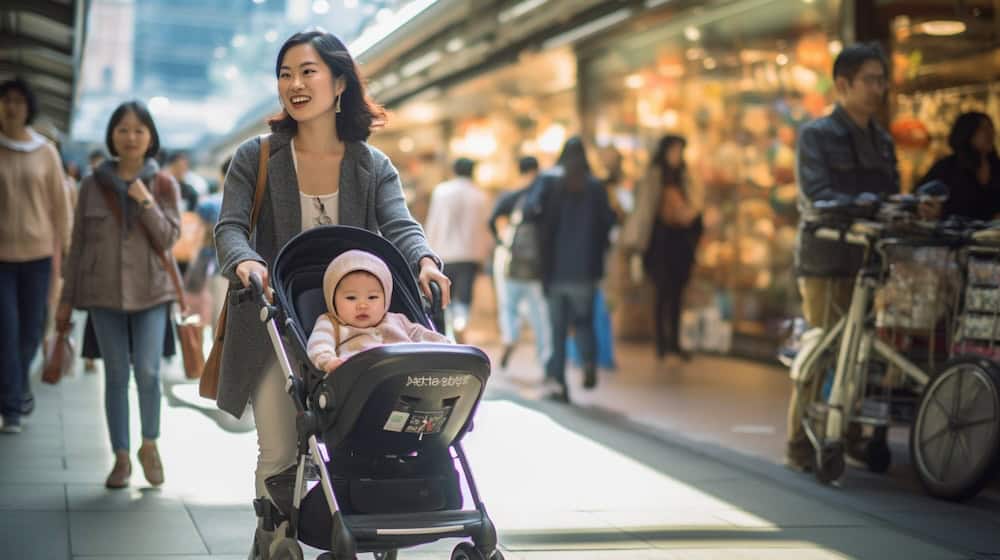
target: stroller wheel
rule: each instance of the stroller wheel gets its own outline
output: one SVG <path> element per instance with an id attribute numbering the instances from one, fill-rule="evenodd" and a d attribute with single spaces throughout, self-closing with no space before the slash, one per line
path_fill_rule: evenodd
<path id="1" fill-rule="evenodd" d="M 498 549 L 489 559 L 478 549 L 471 542 L 461 542 L 454 547 L 451 556 L 451 560 L 501 560 L 504 558 Z"/>
<path id="2" fill-rule="evenodd" d="M 273 542 L 270 547 L 270 551 L 269 560 L 303 560 L 303 553 L 299 544 L 295 539 L 287 538 L 282 538 Z"/>

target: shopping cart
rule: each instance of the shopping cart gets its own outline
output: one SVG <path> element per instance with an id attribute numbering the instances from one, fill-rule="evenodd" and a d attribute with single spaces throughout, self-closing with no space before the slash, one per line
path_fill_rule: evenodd
<path id="1" fill-rule="evenodd" d="M 816 386 L 815 376 L 829 376 L 828 394 L 821 393 L 808 405 L 802 424 L 815 452 L 815 476 L 823 483 L 835 482 L 845 473 L 848 429 L 873 432 L 858 454 L 874 472 L 886 471 L 891 460 L 886 434 L 893 422 L 912 422 L 910 452 L 923 486 L 934 496 L 949 499 L 963 499 L 975 494 L 992 478 L 1000 450 L 1000 369 L 988 356 L 959 354 L 946 361 L 942 356 L 963 348 L 951 343 L 955 324 L 961 324 L 965 316 L 961 290 L 933 289 L 937 297 L 919 303 L 925 309 L 909 309 L 909 324 L 900 322 L 897 309 L 875 306 L 878 292 L 893 282 L 893 265 L 901 252 L 933 249 L 947 262 L 938 265 L 959 267 L 974 243 L 974 225 L 957 222 L 928 222 L 916 219 L 916 197 L 900 195 L 884 202 L 867 198 L 859 202 L 821 204 L 807 224 L 817 237 L 864 247 L 864 260 L 856 279 L 848 311 L 830 330 L 808 332 L 792 367 L 792 378 L 805 386 Z M 927 329 L 924 345 L 900 344 L 900 332 L 913 339 L 914 330 Z M 956 340 L 967 340 L 963 330 Z M 957 460 L 955 448 L 963 452 Z"/>

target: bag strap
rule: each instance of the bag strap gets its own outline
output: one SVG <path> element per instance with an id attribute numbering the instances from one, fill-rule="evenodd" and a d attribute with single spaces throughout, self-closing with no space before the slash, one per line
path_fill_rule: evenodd
<path id="1" fill-rule="evenodd" d="M 528 192 L 520 194 L 515 202 L 514 206 L 509 216 L 509 220 L 507 229 L 501 237 L 501 242 L 502 246 L 509 250 L 513 247 L 513 244 L 516 233 L 524 221 L 524 208 Z"/>
<path id="2" fill-rule="evenodd" d="M 261 208 L 264 193 L 266 189 L 268 168 L 269 153 L 270 135 L 262 135 L 261 140 L 256 187 L 253 204 L 251 211 L 250 231 L 251 235 L 254 231 Z"/>
<path id="3" fill-rule="evenodd" d="M 169 276 L 183 315 L 187 315 L 188 307 L 181 282 L 180 275 L 176 262 L 166 249 L 157 248 L 149 231 L 144 223 L 140 222 L 141 230 L 160 261 L 162 266 Z M 123 226 L 122 210 L 114 196 L 108 189 L 98 186 L 104 198 L 106 204 L 118 222 L 119 226 Z M 160 177 L 162 172 L 155 175 L 153 189 L 155 194 L 162 192 L 161 182 L 166 179 Z M 176 193 L 171 190 L 168 195 L 176 197 Z"/>
<path id="4" fill-rule="evenodd" d="M 257 177 L 253 205 L 251 209 L 250 233 L 252 236 L 261 209 L 263 196 L 266 188 L 270 140 L 270 135 L 262 135 L 261 138 Z M 228 305 L 223 305 L 217 319 L 214 334 L 213 353 L 215 348 L 224 338 L 228 311 Z M 225 301 L 228 302 L 231 288 L 227 288 Z"/>

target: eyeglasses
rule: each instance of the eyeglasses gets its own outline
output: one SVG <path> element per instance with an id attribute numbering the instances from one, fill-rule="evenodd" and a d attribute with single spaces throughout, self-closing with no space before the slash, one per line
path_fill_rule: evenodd
<path id="1" fill-rule="evenodd" d="M 318 197 L 313 199 L 315 209 L 319 214 L 314 220 L 316 226 L 327 225 L 331 225 L 333 222 L 332 217 L 327 214 L 323 201 Z"/>
<path id="2" fill-rule="evenodd" d="M 866 86 L 873 87 L 886 87 L 888 83 L 886 76 L 879 74 L 877 75 L 873 74 L 864 75 L 858 76 L 858 79 L 863 82 Z"/>

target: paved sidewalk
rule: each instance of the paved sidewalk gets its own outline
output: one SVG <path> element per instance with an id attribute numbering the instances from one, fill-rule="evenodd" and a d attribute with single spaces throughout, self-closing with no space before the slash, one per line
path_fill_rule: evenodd
<path id="1" fill-rule="evenodd" d="M 506 558 L 679 559 L 738 558 L 791 559 L 867 558 L 916 560 L 974 558 L 972 551 L 947 549 L 843 503 L 802 492 L 757 470 L 713 457 L 624 423 L 622 419 L 579 408 L 526 400 L 502 390 L 493 390 L 480 410 L 475 430 L 466 440 L 468 454 L 490 512 L 500 530 Z M 38 405 L 21 435 L 0 437 L 0 557 L 16 559 L 101 559 L 176 560 L 245 558 L 255 520 L 249 504 L 256 449 L 254 432 L 229 420 L 221 430 L 213 415 L 172 398 L 163 409 L 161 449 L 168 481 L 160 490 L 147 487 L 136 462 L 131 489 L 107 492 L 102 484 L 112 462 L 102 410 L 103 374 L 78 374 L 53 387 L 34 383 Z M 400 558 L 447 558 L 453 541 L 402 552 Z M 192 393 L 193 386 L 174 387 L 177 394 Z M 138 439 L 137 415 L 133 413 L 133 436 Z M 177 381 L 174 369 L 167 385 Z"/>

